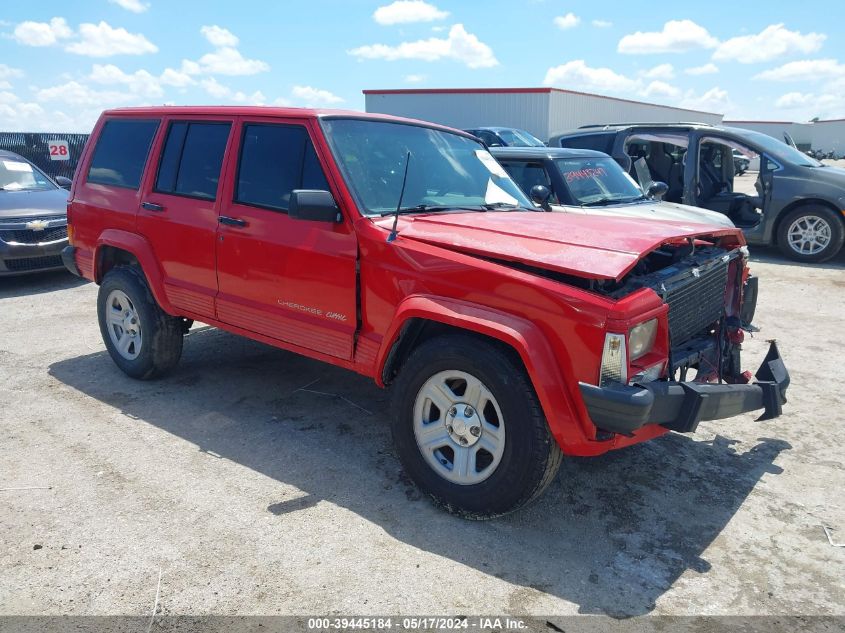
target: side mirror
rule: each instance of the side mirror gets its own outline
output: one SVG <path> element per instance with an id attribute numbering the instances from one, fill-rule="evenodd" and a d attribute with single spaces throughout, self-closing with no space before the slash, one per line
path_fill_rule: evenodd
<path id="1" fill-rule="evenodd" d="M 293 190 L 290 197 L 288 213 L 289 217 L 301 220 L 323 222 L 337 223 L 341 221 L 340 211 L 331 193 L 323 190 Z"/>
<path id="2" fill-rule="evenodd" d="M 532 187 L 529 193 L 532 201 L 542 207 L 545 211 L 550 211 L 551 209 L 549 202 L 551 195 L 550 189 L 544 185 L 539 185 L 539 184 Z"/>
<path id="3" fill-rule="evenodd" d="M 658 200 L 662 200 L 663 196 L 667 193 L 669 188 L 666 183 L 657 181 L 652 183 L 648 188 L 647 194 L 650 198 Z"/>
<path id="4" fill-rule="evenodd" d="M 72 185 L 72 180 L 66 177 L 62 176 L 56 176 L 55 181 L 61 188 L 69 190 Z"/>

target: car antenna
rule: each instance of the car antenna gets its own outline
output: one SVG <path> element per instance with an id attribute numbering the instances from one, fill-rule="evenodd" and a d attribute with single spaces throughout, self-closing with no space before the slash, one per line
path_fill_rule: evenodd
<path id="1" fill-rule="evenodd" d="M 406 185 L 409 164 L 411 156 L 410 150 L 408 150 L 406 157 L 405 167 L 399 199 L 395 213 L 391 232 L 386 241 L 389 243 L 393 242 L 397 236 L 397 226 L 400 213 L 402 206 L 402 202 Z"/>

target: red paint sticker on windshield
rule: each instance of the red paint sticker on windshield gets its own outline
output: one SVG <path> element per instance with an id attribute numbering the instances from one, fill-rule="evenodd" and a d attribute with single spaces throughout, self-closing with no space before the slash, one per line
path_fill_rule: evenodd
<path id="1" fill-rule="evenodd" d="M 598 167 L 594 168 L 586 168 L 574 171 L 566 172 L 565 176 L 567 184 L 575 180 L 581 180 L 606 177 L 607 173 L 604 167 Z"/>

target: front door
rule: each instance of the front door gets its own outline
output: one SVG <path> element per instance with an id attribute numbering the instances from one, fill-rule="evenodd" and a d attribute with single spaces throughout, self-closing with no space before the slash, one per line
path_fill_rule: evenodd
<path id="1" fill-rule="evenodd" d="M 193 315 L 214 317 L 214 298 L 217 293 L 217 279 L 215 267 L 215 242 L 218 223 L 219 183 L 234 120 L 215 117 L 191 117 L 190 119 L 168 118 L 163 125 L 164 132 L 158 144 L 153 174 L 147 178 L 137 218 L 138 230 L 150 243 L 164 274 L 164 288 L 169 302 Z"/>
<path id="2" fill-rule="evenodd" d="M 339 199 L 325 175 L 328 156 L 318 156 L 307 120 L 244 118 L 238 123 L 237 144 L 226 180 L 225 203 L 221 206 L 217 243 L 217 273 L 219 288 L 216 304 L 218 319 L 234 326 L 330 356 L 351 359 L 357 322 L 356 283 L 357 239 L 347 216 L 341 224 L 290 219 L 287 213 L 291 192 L 295 189 L 329 190 Z"/>

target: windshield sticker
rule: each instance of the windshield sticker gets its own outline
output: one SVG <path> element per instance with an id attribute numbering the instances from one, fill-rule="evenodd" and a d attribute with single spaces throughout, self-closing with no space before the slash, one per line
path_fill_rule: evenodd
<path id="1" fill-rule="evenodd" d="M 509 177 L 508 176 L 504 169 L 488 151 L 484 150 L 476 150 L 475 153 L 478 158 L 493 175 L 505 178 Z"/>
<path id="2" fill-rule="evenodd" d="M 519 205 L 519 201 L 500 187 L 490 178 L 485 195 L 485 202 L 489 204 L 502 203 L 512 205 Z"/>
<path id="3" fill-rule="evenodd" d="M 15 161 L 3 161 L 3 165 L 7 171 L 24 172 L 32 172 L 32 167 L 27 163 Z"/>
<path id="4" fill-rule="evenodd" d="M 594 168 L 587 168 L 566 172 L 565 177 L 567 183 L 570 183 L 576 180 L 582 180 L 607 177 L 607 172 L 604 167 L 596 167 Z"/>

